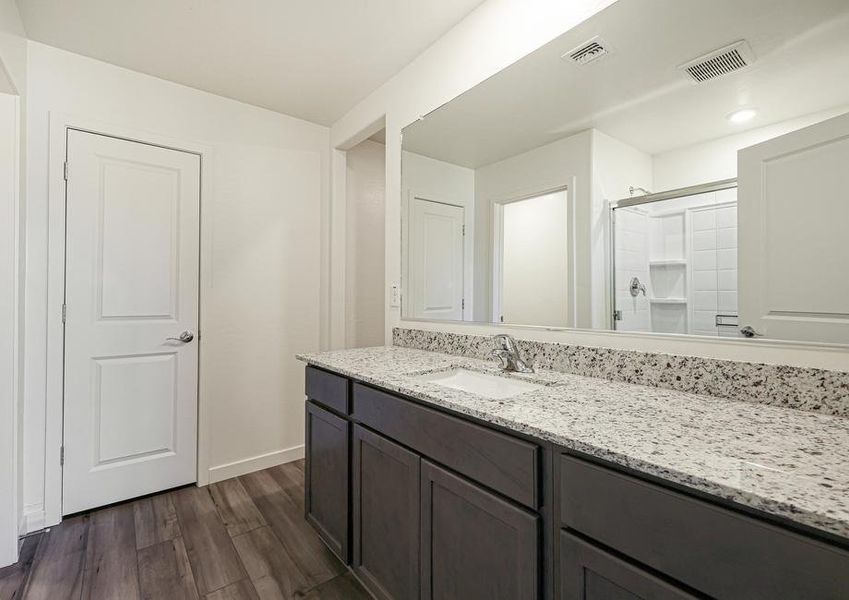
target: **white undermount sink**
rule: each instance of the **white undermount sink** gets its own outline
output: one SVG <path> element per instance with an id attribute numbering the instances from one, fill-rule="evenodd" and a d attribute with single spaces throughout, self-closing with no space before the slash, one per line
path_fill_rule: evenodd
<path id="1" fill-rule="evenodd" d="M 418 375 L 415 379 L 421 381 L 426 381 L 449 388 L 460 390 L 493 399 L 506 399 L 527 392 L 542 389 L 542 385 L 516 379 L 477 372 L 459 368 Z"/>

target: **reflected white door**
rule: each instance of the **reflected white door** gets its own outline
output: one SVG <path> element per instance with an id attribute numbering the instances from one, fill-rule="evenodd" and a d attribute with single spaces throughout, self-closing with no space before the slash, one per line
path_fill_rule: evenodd
<path id="1" fill-rule="evenodd" d="M 464 208 L 456 206 L 415 198 L 412 203 L 409 229 L 410 233 L 410 297 L 408 305 L 414 318 L 463 320 L 464 247 L 463 234 Z"/>
<path id="2" fill-rule="evenodd" d="M 69 130 L 67 142 L 68 178 L 67 186 L 66 283 L 63 515 L 196 481 L 196 469 L 198 341 L 168 341 L 185 331 L 196 336 L 198 323 L 200 159 L 197 155 L 78 131 Z"/>
<path id="3" fill-rule="evenodd" d="M 849 221 L 849 190 L 846 173 L 849 162 L 849 118 L 846 114 L 739 151 L 738 158 L 739 309 L 741 326 L 749 325 L 768 338 L 839 343 L 849 343 L 849 279 L 846 275 L 849 262 L 849 245 L 846 240 Z"/>

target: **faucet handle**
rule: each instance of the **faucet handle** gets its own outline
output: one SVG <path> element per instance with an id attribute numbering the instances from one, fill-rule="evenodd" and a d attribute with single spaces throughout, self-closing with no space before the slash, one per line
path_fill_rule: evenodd
<path id="1" fill-rule="evenodd" d="M 510 354 L 507 350 L 503 349 L 494 349 L 491 351 L 491 355 L 499 360 L 501 364 L 501 369 L 508 369 L 510 362 Z"/>
<path id="2" fill-rule="evenodd" d="M 504 351 L 512 352 L 515 348 L 515 343 L 511 336 L 507 334 L 498 334 L 492 337 L 500 346 Z"/>

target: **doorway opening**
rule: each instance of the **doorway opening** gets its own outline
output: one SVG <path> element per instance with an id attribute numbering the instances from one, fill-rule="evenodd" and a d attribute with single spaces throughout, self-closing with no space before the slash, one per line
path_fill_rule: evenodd
<path id="1" fill-rule="evenodd" d="M 493 322 L 516 324 L 533 324 L 544 323 L 549 326 L 568 327 L 573 292 L 570 288 L 570 230 L 567 189 L 557 190 L 496 204 L 494 215 L 494 249 Z"/>
<path id="2" fill-rule="evenodd" d="M 346 151 L 346 201 L 345 300 L 345 347 L 352 348 L 383 345 L 385 334 L 385 183 L 386 164 L 385 128 Z"/>

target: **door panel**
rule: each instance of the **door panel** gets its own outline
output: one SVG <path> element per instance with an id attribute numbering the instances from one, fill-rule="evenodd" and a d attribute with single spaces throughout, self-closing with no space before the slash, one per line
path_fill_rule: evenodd
<path id="1" fill-rule="evenodd" d="M 98 426 L 94 433 L 93 446 L 96 450 L 95 466 L 160 453 L 171 453 L 175 452 L 174 414 L 177 403 L 176 392 L 177 363 L 175 355 L 153 355 L 142 356 L 99 358 L 92 359 L 95 370 L 94 382 L 94 407 L 95 422 Z M 133 428 L 127 428 L 127 423 L 133 423 Z"/>
<path id="2" fill-rule="evenodd" d="M 539 517 L 488 492 L 482 488 L 423 459 L 422 463 L 421 514 L 422 600 L 448 600 L 461 598 L 465 600 L 532 600 L 539 597 L 538 555 L 539 551 Z"/>
<path id="3" fill-rule="evenodd" d="M 410 305 L 413 317 L 458 320 L 463 319 L 464 271 L 464 247 L 463 236 L 464 208 L 416 198 L 412 204 L 410 230 Z"/>
<path id="4" fill-rule="evenodd" d="M 394 443 L 356 424 L 354 430 L 353 481 L 353 509 L 354 531 L 353 569 L 370 591 L 381 600 L 413 600 L 419 598 L 419 456 Z"/>
<path id="5" fill-rule="evenodd" d="M 845 242 L 845 225 L 849 220 L 845 173 L 849 158 L 849 118 L 846 114 L 742 150 L 738 153 L 739 189 L 740 325 L 749 325 L 768 338 L 841 343 L 849 343 L 849 279 L 843 275 L 849 262 L 849 246 Z"/>
<path id="6" fill-rule="evenodd" d="M 565 531 L 560 532 L 560 600 L 641 600 L 645 599 L 664 600 L 693 600 L 694 596 L 617 557 L 610 554 Z"/>
<path id="7" fill-rule="evenodd" d="M 197 340 L 186 343 L 167 339 L 186 331 L 196 333 L 198 325 L 200 159 L 196 155 L 70 129 L 67 141 L 68 179 L 67 188 L 65 378 L 63 513 L 67 514 L 188 483 L 196 480 Z"/>

